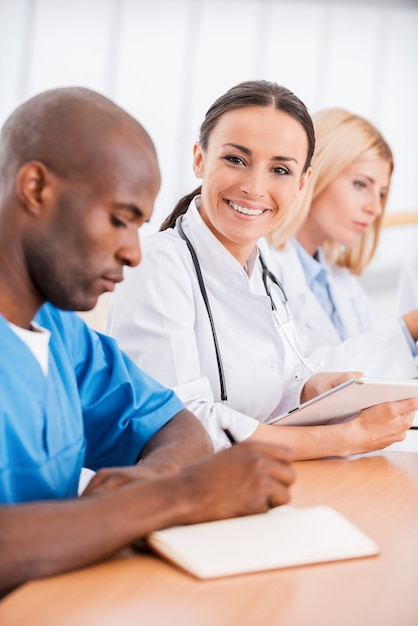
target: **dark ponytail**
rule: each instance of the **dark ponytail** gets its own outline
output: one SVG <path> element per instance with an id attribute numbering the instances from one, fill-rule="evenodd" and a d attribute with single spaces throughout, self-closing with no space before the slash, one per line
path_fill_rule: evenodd
<path id="1" fill-rule="evenodd" d="M 171 213 L 164 221 L 161 226 L 159 230 L 163 231 L 169 228 L 174 228 L 177 218 L 181 215 L 185 214 L 190 204 L 195 196 L 200 195 L 202 187 L 200 185 L 199 187 L 179 200 Z"/>

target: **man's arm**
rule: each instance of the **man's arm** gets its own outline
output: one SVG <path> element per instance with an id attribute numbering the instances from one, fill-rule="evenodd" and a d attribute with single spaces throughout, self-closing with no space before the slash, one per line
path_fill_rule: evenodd
<path id="1" fill-rule="evenodd" d="M 155 478 L 172 473 L 193 462 L 213 453 L 213 447 L 209 436 L 197 418 L 188 409 L 183 409 L 159 430 L 147 443 L 138 459 L 138 465 L 104 469 L 95 475 L 84 490 L 83 495 L 87 495 L 93 491 L 96 493 L 117 487 L 134 479 L 146 479 Z"/>
<path id="2" fill-rule="evenodd" d="M 204 428 L 196 417 L 188 409 L 183 409 L 151 438 L 144 448 L 141 458 L 143 465 L 148 467 L 152 465 L 165 465 L 172 464 L 178 468 L 183 467 L 203 457 L 213 453 L 213 447 L 209 436 Z"/>
<path id="3" fill-rule="evenodd" d="M 290 466 L 291 454 L 287 449 L 275 445 L 262 443 L 241 443 L 161 478 L 147 480 L 131 477 L 131 481 L 100 492 L 92 490 L 89 495 L 74 500 L 0 506 L 0 593 L 4 593 L 26 581 L 67 571 L 93 563 L 138 540 L 152 531 L 173 525 L 193 523 L 267 511 L 270 507 L 289 502 L 289 485 L 294 481 L 294 473 Z"/>

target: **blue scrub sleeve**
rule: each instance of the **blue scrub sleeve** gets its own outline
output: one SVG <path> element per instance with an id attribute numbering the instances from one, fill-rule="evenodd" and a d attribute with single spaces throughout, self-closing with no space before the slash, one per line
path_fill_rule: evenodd
<path id="1" fill-rule="evenodd" d="M 120 350 L 115 340 L 88 327 L 76 313 L 59 311 L 50 305 L 45 305 L 37 319 L 38 323 L 51 330 L 51 350 L 57 349 L 62 354 L 62 342 L 67 350 L 71 366 L 75 374 L 80 397 L 86 443 L 85 465 L 95 470 L 101 467 L 133 464 L 149 439 L 173 417 L 185 407 L 172 390 L 164 387 L 137 367 L 131 359 Z"/>

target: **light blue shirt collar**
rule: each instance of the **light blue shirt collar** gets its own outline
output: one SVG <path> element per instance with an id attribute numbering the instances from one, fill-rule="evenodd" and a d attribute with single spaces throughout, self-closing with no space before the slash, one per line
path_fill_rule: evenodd
<path id="1" fill-rule="evenodd" d="M 337 311 L 330 287 L 329 282 L 329 268 L 326 261 L 323 249 L 319 247 L 314 258 L 295 240 L 294 244 L 304 272 L 309 289 L 313 292 L 319 302 L 334 325 L 342 341 L 347 337 L 345 329 L 338 311 Z"/>
<path id="2" fill-rule="evenodd" d="M 294 243 L 297 254 L 300 261 L 309 287 L 312 290 L 314 283 L 318 283 L 322 286 L 326 285 L 328 281 L 328 268 L 322 248 L 318 248 L 317 253 L 317 259 L 311 256 L 303 247 L 299 242 L 295 240 Z"/>

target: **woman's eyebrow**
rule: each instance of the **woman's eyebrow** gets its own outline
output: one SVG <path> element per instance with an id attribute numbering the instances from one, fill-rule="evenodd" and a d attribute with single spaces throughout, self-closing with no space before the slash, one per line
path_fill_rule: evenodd
<path id="1" fill-rule="evenodd" d="M 248 148 L 239 144 L 231 143 L 227 143 L 222 145 L 224 146 L 222 147 L 232 147 L 240 151 L 249 156 L 253 154 L 251 150 Z M 293 162 L 297 164 L 298 164 L 298 160 L 293 157 L 284 156 L 278 155 L 280 156 L 272 156 L 271 161 L 289 162 Z"/>

